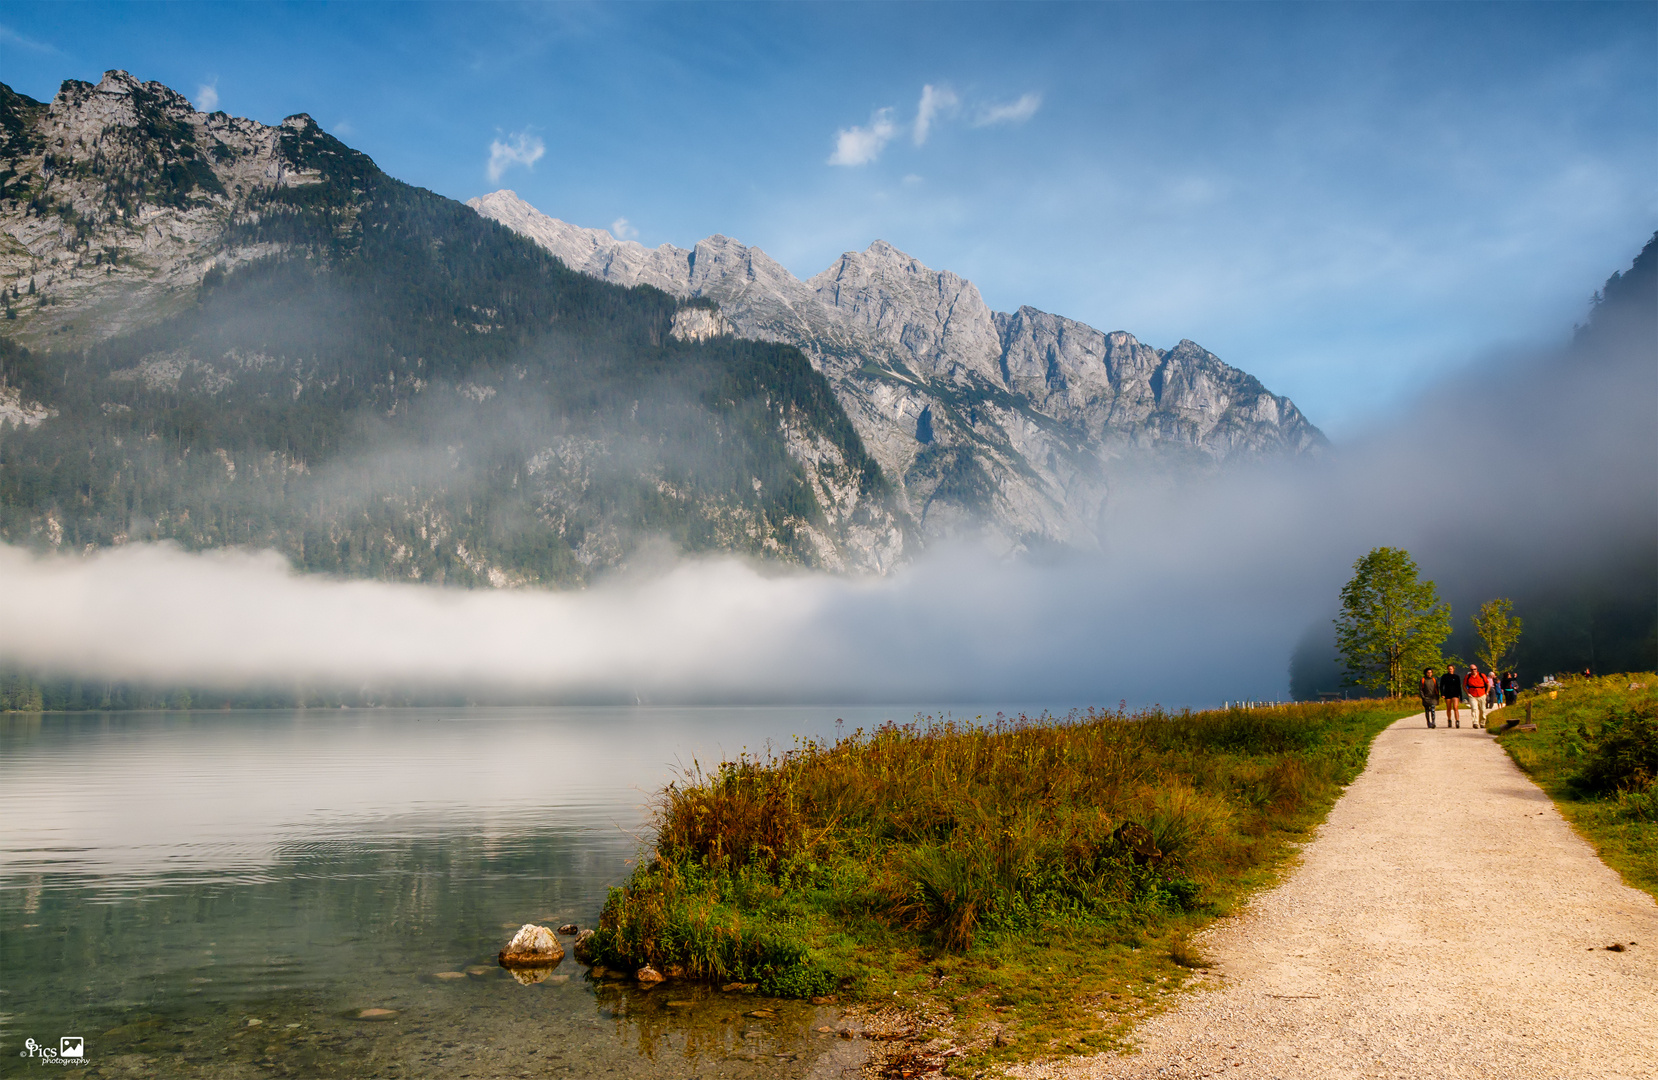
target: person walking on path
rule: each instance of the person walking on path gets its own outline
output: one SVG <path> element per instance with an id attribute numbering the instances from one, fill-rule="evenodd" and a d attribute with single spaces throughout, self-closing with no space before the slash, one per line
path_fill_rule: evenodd
<path id="1" fill-rule="evenodd" d="M 1433 669 L 1429 667 L 1424 669 L 1419 686 L 1420 697 L 1426 719 L 1427 727 L 1436 728 L 1436 710 L 1441 697 L 1438 682 Z"/>
<path id="2" fill-rule="evenodd" d="M 1519 682 L 1516 670 L 1509 670 L 1502 680 L 1503 701 L 1505 706 L 1513 705 L 1516 701 L 1519 688 Z"/>
<path id="3" fill-rule="evenodd" d="M 1462 678 L 1457 672 L 1455 664 L 1449 664 L 1446 671 L 1439 679 L 1440 694 L 1445 703 L 1447 723 L 1447 728 L 1460 727 L 1460 718 L 1457 710 L 1464 692 Z"/>
<path id="4" fill-rule="evenodd" d="M 1487 697 L 1491 682 L 1479 670 L 1476 663 L 1470 663 L 1468 674 L 1464 681 L 1472 726 L 1476 728 L 1483 728 L 1485 724 Z"/>

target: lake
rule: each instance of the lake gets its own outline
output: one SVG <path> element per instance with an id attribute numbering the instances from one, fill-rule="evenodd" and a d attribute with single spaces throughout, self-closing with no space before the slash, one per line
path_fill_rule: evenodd
<path id="1" fill-rule="evenodd" d="M 594 925 L 609 888 L 625 880 L 644 837 L 650 795 L 686 766 L 813 737 L 915 717 L 915 707 L 850 707 L 425 709 L 0 716 L 0 1075 L 41 1075 L 40 1047 L 62 1052 L 65 1037 L 84 1040 L 84 1058 L 60 1066 L 74 1075 L 223 1077 L 836 1076 L 857 1058 L 857 1044 L 816 1029 L 836 1026 L 835 1007 L 778 1002 L 776 1019 L 747 1018 L 757 999 L 677 982 L 646 993 L 622 982 L 595 982 L 569 956 L 545 982 L 523 986 L 495 964 L 495 955 L 521 923 Z M 384 1019 L 358 1019 L 364 1009 L 390 1010 Z"/>

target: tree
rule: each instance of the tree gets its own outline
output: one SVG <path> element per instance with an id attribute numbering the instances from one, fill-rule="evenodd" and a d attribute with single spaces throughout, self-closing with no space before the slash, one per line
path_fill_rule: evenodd
<path id="1" fill-rule="evenodd" d="M 1486 665 L 1488 672 L 1495 672 L 1505 666 L 1509 655 L 1520 636 L 1522 621 L 1512 616 L 1512 602 L 1506 598 L 1498 598 L 1486 602 L 1472 619 L 1474 627 L 1484 646 L 1477 656 Z"/>
<path id="2" fill-rule="evenodd" d="M 1438 663 L 1440 646 L 1451 633 L 1450 608 L 1439 600 L 1434 582 L 1418 580 L 1419 569 L 1407 551 L 1380 546 L 1355 562 L 1354 575 L 1341 591 L 1341 615 L 1335 620 L 1337 643 L 1352 683 L 1397 697 L 1403 692 L 1417 669 Z"/>

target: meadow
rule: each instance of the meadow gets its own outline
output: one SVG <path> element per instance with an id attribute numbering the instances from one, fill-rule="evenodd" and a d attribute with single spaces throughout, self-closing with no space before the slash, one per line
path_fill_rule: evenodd
<path id="1" fill-rule="evenodd" d="M 1492 729 L 1515 762 L 1551 797 L 1572 826 L 1594 846 L 1599 856 L 1630 884 L 1658 897 L 1658 676 L 1648 672 L 1566 680 L 1558 689 L 1540 689 L 1522 693 L 1518 708 L 1506 711 L 1508 721 L 1521 722 L 1520 709 L 1526 709 L 1538 730 L 1527 732 Z"/>
<path id="2" fill-rule="evenodd" d="M 1273 878 L 1365 763 L 1371 741 L 1389 722 L 1417 711 L 1400 702 L 1362 701 L 1199 712 L 1096 710 L 1060 718 L 920 719 L 704 768 L 696 764 L 657 796 L 652 844 L 626 885 L 612 890 L 593 943 L 596 964 L 630 971 L 647 962 L 667 974 L 785 997 L 836 997 L 842 1001 L 901 1004 L 975 1047 L 957 1068 L 1018 1056 L 1095 1050 L 1115 1043 L 1127 1026 L 1206 965 L 1187 937 Z"/>

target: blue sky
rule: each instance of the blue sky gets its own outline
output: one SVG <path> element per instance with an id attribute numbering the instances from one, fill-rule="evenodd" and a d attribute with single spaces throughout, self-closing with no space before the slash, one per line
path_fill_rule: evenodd
<path id="1" fill-rule="evenodd" d="M 27 4 L 0 9 L 0 81 L 45 100 L 65 77 L 96 80 L 107 67 L 164 82 L 197 101 L 270 123 L 303 110 L 398 177 L 460 199 L 508 186 L 554 217 L 684 246 L 717 231 L 762 247 L 803 278 L 878 237 L 973 280 L 998 310 L 1029 304 L 1167 346 L 1187 336 L 1295 399 L 1314 421 L 1339 437 L 1444 373 L 1507 346 L 1560 340 L 1583 315 L 1590 293 L 1658 228 L 1658 4 L 1039 4 L 537 5 Z"/>

